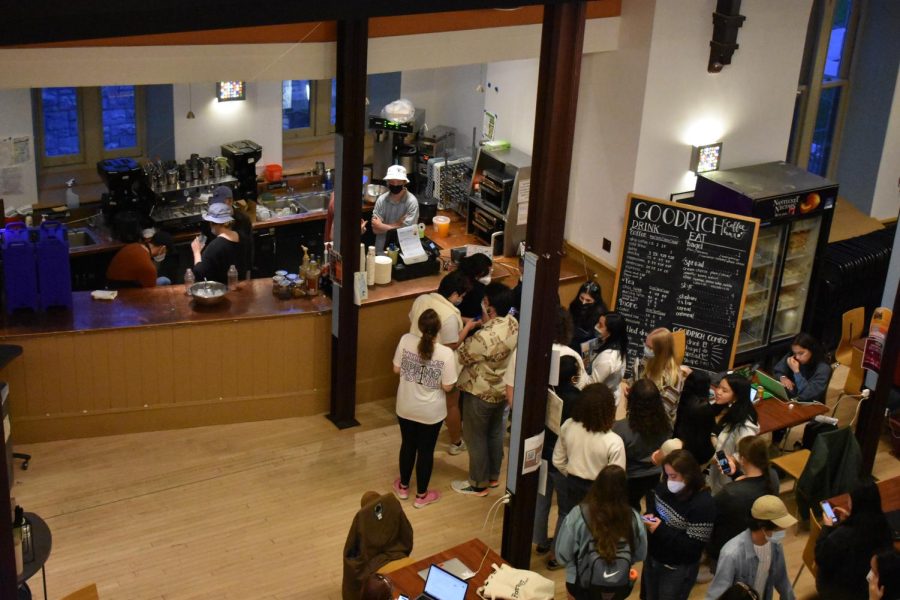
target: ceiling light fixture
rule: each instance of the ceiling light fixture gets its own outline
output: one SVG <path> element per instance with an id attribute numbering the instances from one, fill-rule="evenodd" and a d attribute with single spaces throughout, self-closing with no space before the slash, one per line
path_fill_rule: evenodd
<path id="1" fill-rule="evenodd" d="M 189 83 L 189 110 L 186 116 L 187 119 L 195 119 L 195 115 L 192 110 L 192 84 Z"/>

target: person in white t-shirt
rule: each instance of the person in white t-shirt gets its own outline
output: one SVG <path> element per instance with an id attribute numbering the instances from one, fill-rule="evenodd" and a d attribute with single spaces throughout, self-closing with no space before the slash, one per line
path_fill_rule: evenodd
<path id="1" fill-rule="evenodd" d="M 401 338 L 393 359 L 394 372 L 400 375 L 397 397 L 396 410 L 401 432 L 401 446 L 399 454 L 400 477 L 394 481 L 393 489 L 398 498 L 405 500 L 409 495 L 409 485 L 414 466 L 416 471 L 417 491 L 414 503 L 414 508 L 421 508 L 440 499 L 439 491 L 427 490 L 433 467 L 433 454 L 443 421 L 447 414 L 446 393 L 452 389 L 458 377 L 458 366 L 454 351 L 436 341 L 442 322 L 434 309 L 427 309 L 419 317 L 417 322 L 421 337 L 408 333 Z"/>

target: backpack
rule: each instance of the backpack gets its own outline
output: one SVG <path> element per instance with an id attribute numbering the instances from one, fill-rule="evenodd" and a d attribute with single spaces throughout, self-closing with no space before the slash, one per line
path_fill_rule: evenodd
<path id="1" fill-rule="evenodd" d="M 617 545 L 615 561 L 609 562 L 599 555 L 596 549 L 596 545 L 592 543 L 587 554 L 580 561 L 576 553 L 575 559 L 576 573 L 576 586 L 581 593 L 575 596 L 577 600 L 620 600 L 629 596 L 634 586 L 634 582 L 629 575 L 634 561 L 631 546 L 624 540 L 620 540 Z M 579 506 L 582 518 L 587 525 L 584 510 L 584 506 Z"/>

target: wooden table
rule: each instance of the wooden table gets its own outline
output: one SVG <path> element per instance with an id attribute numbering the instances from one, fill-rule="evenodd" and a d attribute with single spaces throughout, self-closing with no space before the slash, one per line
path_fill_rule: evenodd
<path id="1" fill-rule="evenodd" d="M 787 429 L 804 423 L 819 415 L 829 413 L 826 405 L 819 403 L 809 403 L 783 402 L 775 398 L 766 398 L 754 404 L 758 415 L 760 428 L 759 434 L 762 434 L 782 429 Z"/>
<path id="2" fill-rule="evenodd" d="M 886 513 L 898 510 L 900 510 L 900 476 L 881 481 L 877 483 L 881 497 L 882 510 Z M 839 507 L 847 510 L 849 503 L 849 494 L 845 493 L 828 499 L 828 502 L 834 507 Z"/>
<path id="3" fill-rule="evenodd" d="M 468 581 L 469 585 L 466 595 L 466 600 L 478 600 L 477 589 L 483 585 L 487 577 L 492 571 L 491 565 L 495 563 L 499 565 L 506 562 L 495 552 L 479 539 L 475 538 L 452 548 L 448 549 L 386 574 L 394 583 L 394 591 L 401 593 L 413 599 L 423 592 L 425 581 L 417 573 L 433 564 L 439 565 L 443 562 L 456 557 L 472 570 L 479 569 L 472 578 Z"/>

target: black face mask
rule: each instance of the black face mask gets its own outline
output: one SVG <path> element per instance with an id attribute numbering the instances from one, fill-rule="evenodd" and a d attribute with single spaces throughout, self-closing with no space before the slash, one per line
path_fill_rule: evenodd
<path id="1" fill-rule="evenodd" d="M 402 192 L 405 186 L 401 185 L 388 185 L 388 189 L 392 194 L 396 195 Z"/>

